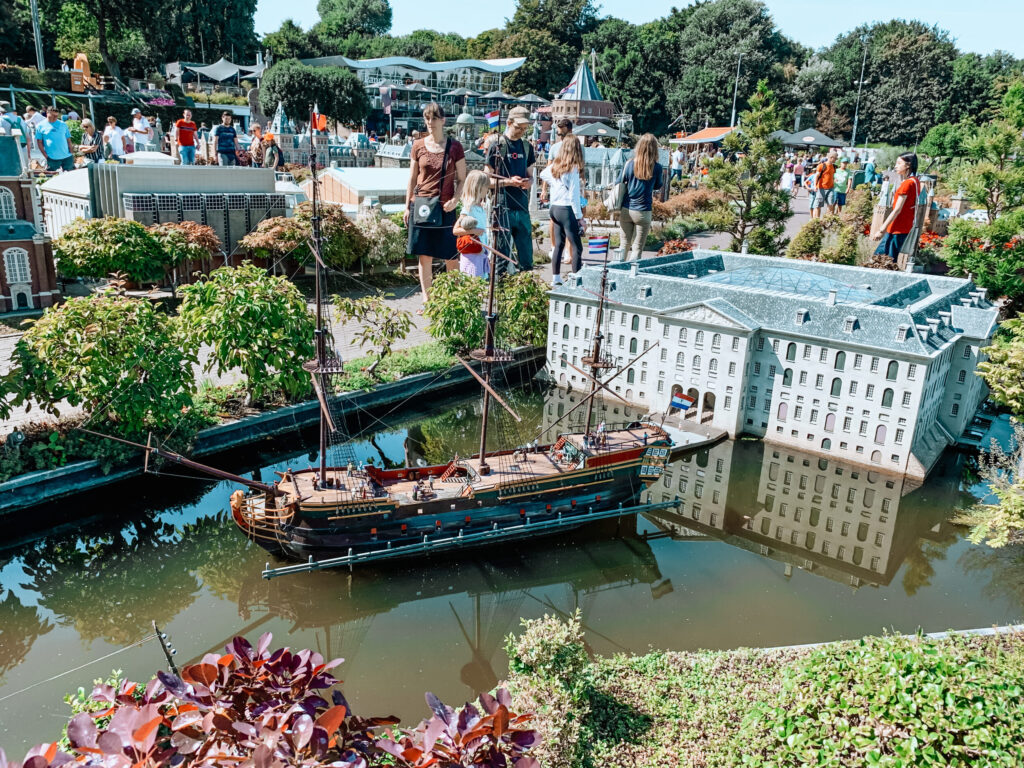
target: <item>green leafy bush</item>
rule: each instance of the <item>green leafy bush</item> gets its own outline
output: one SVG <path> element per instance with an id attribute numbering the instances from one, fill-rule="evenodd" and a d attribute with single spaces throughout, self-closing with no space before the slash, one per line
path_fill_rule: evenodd
<path id="1" fill-rule="evenodd" d="M 23 67 L 4 64 L 0 64 L 0 85 L 9 85 L 38 90 L 47 90 L 51 89 L 68 92 L 71 84 L 70 73 L 52 70 L 45 70 L 41 71 L 35 68 Z"/>
<path id="2" fill-rule="evenodd" d="M 979 286 L 987 289 L 992 296 L 1005 296 L 1014 304 L 1024 299 L 1024 213 L 1023 209 L 1002 215 L 990 224 L 958 219 L 951 221 L 948 234 L 943 242 L 942 257 L 950 269 L 951 274 L 961 276 L 972 275 L 974 282 Z"/>
<path id="3" fill-rule="evenodd" d="M 438 343 L 429 343 L 412 348 L 394 352 L 382 360 L 378 368 L 371 374 L 367 370 L 378 358 L 374 356 L 350 359 L 344 363 L 345 374 L 337 383 L 338 391 L 352 391 L 369 389 L 378 384 L 394 381 L 404 377 L 422 373 L 443 371 L 457 364 L 454 356 Z"/>
<path id="4" fill-rule="evenodd" d="M 859 236 L 854 226 L 843 221 L 837 215 L 830 215 L 826 217 L 807 221 L 788 246 L 786 256 L 790 258 L 838 264 L 853 264 L 858 254 Z"/>
<path id="5" fill-rule="evenodd" d="M 122 273 L 135 282 L 158 282 L 172 265 L 172 258 L 146 228 L 137 222 L 111 217 L 98 219 L 81 219 L 68 226 L 54 243 L 54 255 L 58 270 L 64 277 L 104 278 L 114 273 Z"/>
<path id="6" fill-rule="evenodd" d="M 498 328 L 498 336 L 511 346 L 521 346 L 526 345 L 538 347 L 546 345 L 549 303 L 548 295 L 549 287 L 539 276 L 532 272 L 522 272 L 502 279 L 498 285 L 497 305 L 500 318 Z"/>
<path id="7" fill-rule="evenodd" d="M 752 741 L 764 739 L 763 755 L 752 754 L 744 763 L 762 765 L 765 758 L 775 765 L 900 766 L 959 765 L 1019 766 L 1024 757 L 1020 736 L 1024 731 L 1024 708 L 1019 704 L 1024 690 L 1024 667 L 1011 663 L 1000 650 L 990 656 L 981 654 L 968 638 L 953 637 L 941 642 L 923 638 L 867 638 L 855 644 L 823 647 L 786 672 L 778 701 L 753 714 L 747 725 Z"/>
<path id="8" fill-rule="evenodd" d="M 424 314 L 430 321 L 427 331 L 452 354 L 458 354 L 480 346 L 483 342 L 485 330 L 485 321 L 483 309 L 488 284 L 482 278 L 472 277 L 458 271 L 444 272 L 433 281 L 429 297 L 424 307 Z"/>
<path id="9" fill-rule="evenodd" d="M 312 254 L 308 245 L 312 235 L 312 205 L 308 201 L 297 206 L 294 217 L 273 217 L 264 220 L 240 241 L 240 245 L 248 249 L 256 256 L 273 261 L 289 258 L 299 263 L 312 263 Z M 346 269 L 358 263 L 369 251 L 369 245 L 361 231 L 346 215 L 340 206 L 329 206 L 321 208 L 321 234 L 323 238 L 322 256 L 326 265 L 339 269 Z"/>
<path id="10" fill-rule="evenodd" d="M 281 390 L 294 399 L 310 391 L 310 376 L 302 368 L 302 364 L 313 357 L 314 320 L 300 291 L 284 277 L 268 275 L 265 270 L 246 262 L 238 268 L 223 267 L 212 272 L 209 277 L 181 288 L 181 303 L 179 313 L 182 329 L 194 348 L 203 343 L 213 347 L 205 368 L 223 374 L 237 367 L 246 378 L 246 387 L 255 401 Z"/>
<path id="11" fill-rule="evenodd" d="M 406 255 L 407 231 L 395 224 L 393 220 L 374 212 L 357 216 L 356 226 L 364 239 L 366 246 L 361 258 L 364 265 L 370 267 L 383 266 L 402 263 Z"/>

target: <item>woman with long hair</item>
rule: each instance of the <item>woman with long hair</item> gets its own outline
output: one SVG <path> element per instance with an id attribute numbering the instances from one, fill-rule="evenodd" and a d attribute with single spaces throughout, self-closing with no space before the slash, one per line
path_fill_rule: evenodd
<path id="1" fill-rule="evenodd" d="M 418 257 L 420 282 L 425 303 L 432 283 L 432 269 L 435 260 L 443 261 L 448 271 L 456 270 L 459 264 L 456 240 L 453 232 L 456 216 L 455 211 L 466 177 L 466 165 L 464 151 L 461 144 L 445 136 L 445 114 L 437 103 L 431 102 L 424 107 L 423 116 L 427 129 L 427 135 L 412 142 L 410 173 L 404 217 L 409 233 L 407 252 Z"/>
<path id="2" fill-rule="evenodd" d="M 898 261 L 900 251 L 916 223 L 916 208 L 921 190 L 920 180 L 917 178 L 918 160 L 916 153 L 903 153 L 896 161 L 895 170 L 901 181 L 892 198 L 892 209 L 877 232 L 873 233 L 873 238 L 881 241 L 875 253 L 888 256 L 894 263 Z"/>
<path id="3" fill-rule="evenodd" d="M 626 260 L 638 260 L 642 254 L 647 235 L 651 226 L 654 190 L 662 187 L 663 168 L 658 161 L 658 143 L 654 134 L 646 133 L 638 141 L 634 155 L 625 165 L 616 182 L 625 184 L 625 191 L 619 215 L 621 235 L 621 244 L 624 250 Z"/>
<path id="4" fill-rule="evenodd" d="M 544 169 L 540 177 L 547 183 L 550 197 L 550 217 L 553 224 L 552 285 L 562 284 L 560 273 L 564 246 L 568 239 L 572 257 L 572 272 L 578 272 L 582 266 L 582 249 L 580 223 L 583 217 L 581 202 L 581 178 L 584 168 L 584 161 L 582 148 L 577 137 L 569 133 L 562 141 L 556 159 Z"/>

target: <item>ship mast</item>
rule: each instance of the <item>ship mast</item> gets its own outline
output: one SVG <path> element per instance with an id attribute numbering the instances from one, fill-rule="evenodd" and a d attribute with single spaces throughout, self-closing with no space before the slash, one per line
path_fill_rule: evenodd
<path id="1" fill-rule="evenodd" d="M 324 391 L 323 397 L 326 397 L 322 377 L 327 366 L 326 351 L 326 333 L 323 323 L 322 288 L 321 228 L 319 192 L 319 181 L 316 174 L 316 151 L 314 143 L 314 111 L 312 106 L 310 110 L 309 133 L 310 144 L 309 151 L 309 164 L 312 180 L 312 238 L 311 247 L 314 257 L 315 279 L 315 369 L 313 373 L 314 383 L 320 391 Z M 326 477 L 327 463 L 328 426 L 325 402 L 321 402 L 319 422 L 319 476 L 322 483 Z"/>
<path id="2" fill-rule="evenodd" d="M 612 367 L 610 363 L 601 359 L 601 349 L 603 337 L 602 331 L 603 315 L 608 278 L 608 251 L 606 248 L 598 296 L 599 300 L 596 314 L 591 355 L 582 358 L 581 363 L 590 366 L 592 374 L 590 390 L 587 401 L 587 411 L 584 434 L 590 434 L 591 430 L 593 414 L 593 406 L 601 370 Z"/>
<path id="3" fill-rule="evenodd" d="M 484 347 L 472 356 L 481 361 L 483 384 L 482 416 L 479 455 L 479 473 L 484 476 L 490 474 L 490 468 L 486 462 L 487 429 L 490 400 L 490 391 L 491 364 L 495 357 L 495 332 L 497 317 L 494 305 L 497 265 L 496 259 L 492 259 L 489 274 Z M 495 234 L 498 229 L 498 177 L 492 177 L 493 203 L 489 220 L 491 235 L 488 240 L 493 243 Z"/>

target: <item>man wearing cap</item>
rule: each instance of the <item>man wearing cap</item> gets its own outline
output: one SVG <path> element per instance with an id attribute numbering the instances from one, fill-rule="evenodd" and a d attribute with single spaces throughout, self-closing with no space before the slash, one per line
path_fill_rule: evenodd
<path id="1" fill-rule="evenodd" d="M 505 133 L 487 149 L 486 163 L 489 173 L 499 179 L 498 217 L 499 227 L 495 246 L 499 252 L 511 257 L 513 243 L 518 271 L 528 271 L 533 269 L 532 227 L 529 211 L 529 196 L 532 183 L 533 167 L 536 161 L 534 148 L 523 139 L 530 124 L 529 111 L 524 107 L 515 107 L 509 111 Z M 498 258 L 495 262 L 496 275 L 501 276 L 508 270 L 508 262 Z"/>
<path id="2" fill-rule="evenodd" d="M 48 107 L 46 121 L 36 128 L 35 135 L 37 145 L 46 160 L 47 170 L 52 171 L 62 170 L 69 171 L 74 169 L 74 149 L 68 127 L 64 122 L 59 120 L 59 110 L 55 107 Z"/>
<path id="3" fill-rule="evenodd" d="M 134 144 L 135 151 L 144 151 L 149 148 L 150 139 L 152 134 L 150 124 L 139 108 L 135 108 L 131 110 L 132 120 L 132 125 L 127 131 Z"/>

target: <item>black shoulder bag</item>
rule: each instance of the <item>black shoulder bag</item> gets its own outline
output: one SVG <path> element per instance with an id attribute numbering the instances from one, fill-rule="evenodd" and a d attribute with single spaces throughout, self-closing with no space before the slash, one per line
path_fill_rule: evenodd
<path id="1" fill-rule="evenodd" d="M 446 170 L 451 141 L 448 137 L 445 145 L 438 190 L 438 195 L 427 197 L 415 195 L 413 200 L 412 219 L 414 225 L 428 227 L 441 227 L 443 220 L 443 205 L 441 198 L 446 177 Z"/>

